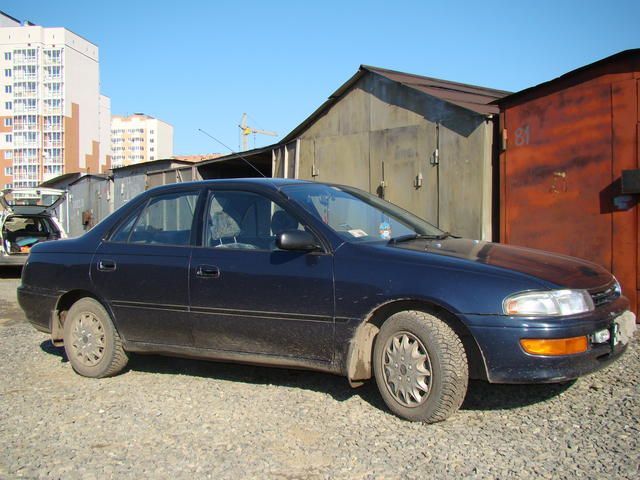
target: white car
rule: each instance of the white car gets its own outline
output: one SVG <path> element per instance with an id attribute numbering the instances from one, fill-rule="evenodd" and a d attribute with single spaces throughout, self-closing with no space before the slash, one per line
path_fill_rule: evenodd
<path id="1" fill-rule="evenodd" d="M 3 209 L 0 213 L 0 265 L 20 265 L 24 264 L 33 245 L 45 241 L 66 238 L 66 234 L 54 214 L 54 209 L 65 200 L 66 191 L 47 188 L 17 188 L 15 189 L 6 189 L 0 192 L 0 205 Z"/>

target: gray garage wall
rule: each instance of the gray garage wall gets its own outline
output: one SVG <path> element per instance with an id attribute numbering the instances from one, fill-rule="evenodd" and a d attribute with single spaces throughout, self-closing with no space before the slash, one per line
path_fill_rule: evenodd
<path id="1" fill-rule="evenodd" d="M 69 236 L 74 237 L 81 235 L 94 226 L 111 213 L 112 209 L 111 201 L 112 197 L 112 181 L 108 178 L 98 178 L 91 176 L 85 176 L 68 186 L 67 203 L 69 204 L 60 206 L 60 216 Z M 91 218 L 87 218 L 88 224 L 83 224 L 83 213 L 87 211 Z M 65 218 L 68 213 L 68 220 Z"/>
<path id="2" fill-rule="evenodd" d="M 299 136 L 299 178 L 347 184 L 378 194 L 448 231 L 465 237 L 491 239 L 493 120 L 481 115 L 417 91 L 370 72 L 363 78 L 322 116 Z M 283 176 L 282 149 L 273 156 L 277 166 L 273 176 Z M 295 157 L 295 152 L 289 152 L 289 158 Z"/>

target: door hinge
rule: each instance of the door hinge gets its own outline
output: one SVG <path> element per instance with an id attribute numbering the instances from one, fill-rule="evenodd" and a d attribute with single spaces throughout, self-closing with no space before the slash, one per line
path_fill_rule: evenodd
<path id="1" fill-rule="evenodd" d="M 436 148 L 433 153 L 430 161 L 431 165 L 439 165 L 439 150 L 440 149 Z"/>

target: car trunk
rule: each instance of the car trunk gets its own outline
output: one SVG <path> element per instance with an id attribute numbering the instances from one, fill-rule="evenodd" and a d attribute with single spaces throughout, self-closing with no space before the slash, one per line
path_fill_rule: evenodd
<path id="1" fill-rule="evenodd" d="M 6 189 L 0 192 L 0 205 L 9 213 L 13 213 L 19 215 L 39 215 L 53 211 L 65 198 L 66 194 L 63 190 L 44 188 L 18 188 L 16 189 Z"/>
<path id="2" fill-rule="evenodd" d="M 1 235 L 3 248 L 5 252 L 10 255 L 27 255 L 34 244 L 49 240 L 54 240 L 60 238 L 60 233 L 50 219 L 46 217 L 31 216 L 23 215 L 10 215 L 6 219 L 3 225 Z"/>
<path id="3" fill-rule="evenodd" d="M 26 255 L 34 245 L 41 242 L 60 238 L 62 233 L 48 215 L 65 199 L 65 192 L 57 189 L 41 188 L 19 188 L 17 189 L 6 189 L 0 192 L 0 204 L 4 209 L 1 234 L 0 238 L 2 249 L 7 255 Z"/>

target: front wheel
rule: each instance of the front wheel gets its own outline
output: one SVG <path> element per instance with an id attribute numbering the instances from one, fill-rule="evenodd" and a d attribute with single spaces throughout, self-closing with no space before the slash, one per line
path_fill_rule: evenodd
<path id="1" fill-rule="evenodd" d="M 83 298 L 74 303 L 69 310 L 64 323 L 64 345 L 67 356 L 74 370 L 81 375 L 94 378 L 102 378 L 117 374 L 125 367 L 129 359 L 123 348 L 121 339 L 113 324 L 109 315 L 103 306 L 93 298 Z"/>
<path id="2" fill-rule="evenodd" d="M 374 371 L 377 385 L 383 399 L 389 408 L 399 416 L 412 421 L 422 421 L 428 423 L 443 421 L 458 410 L 465 397 L 468 383 L 468 364 L 464 347 L 459 337 L 445 322 L 433 315 L 418 311 L 403 311 L 395 314 L 385 321 L 376 338 L 373 355 Z"/>

